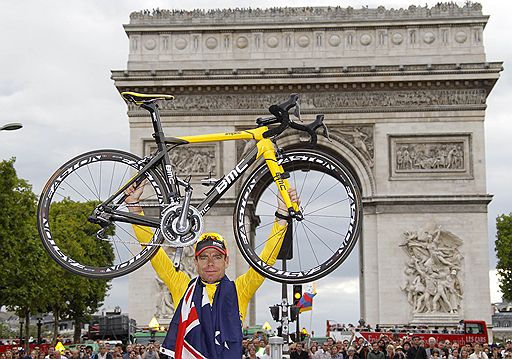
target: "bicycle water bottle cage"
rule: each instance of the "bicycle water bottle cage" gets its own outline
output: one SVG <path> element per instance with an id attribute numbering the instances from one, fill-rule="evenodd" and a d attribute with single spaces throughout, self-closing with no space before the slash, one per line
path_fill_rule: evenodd
<path id="1" fill-rule="evenodd" d="M 141 105 L 154 102 L 158 100 L 174 100 L 175 97 L 173 95 L 159 94 L 142 94 L 134 92 L 122 92 L 121 94 L 125 101 L 134 103 L 140 106 Z"/>

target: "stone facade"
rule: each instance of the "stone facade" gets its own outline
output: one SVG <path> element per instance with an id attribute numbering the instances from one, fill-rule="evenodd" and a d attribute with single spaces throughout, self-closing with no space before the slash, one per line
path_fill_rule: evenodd
<path id="1" fill-rule="evenodd" d="M 486 190 L 484 127 L 486 100 L 502 69 L 501 63 L 487 62 L 483 42 L 483 29 L 489 17 L 482 15 L 480 4 L 466 3 L 463 7 L 447 2 L 430 8 L 414 6 L 404 9 L 367 8 L 357 9 L 340 7 L 174 11 L 160 10 L 134 12 L 125 28 L 130 44 L 127 70 L 112 71 L 116 87 L 121 91 L 176 94 L 176 101 L 165 104 L 162 110 L 163 129 L 174 136 L 231 131 L 253 127 L 255 118 L 265 114 L 265 107 L 285 99 L 293 91 L 301 94 L 302 113 L 306 116 L 324 112 L 333 142 L 320 139 L 319 145 L 350 166 L 361 185 L 364 199 L 364 220 L 360 243 L 361 316 L 369 323 L 418 323 L 455 322 L 463 318 L 490 321 L 487 234 L 487 206 L 491 199 Z M 220 173 L 233 168 L 245 145 L 225 141 L 220 144 L 192 148 L 191 152 L 176 155 L 193 174 L 192 181 L 197 181 L 208 172 Z M 148 265 L 130 276 L 130 287 L 147 296 L 130 297 L 129 310 L 139 323 L 147 323 L 155 313 L 158 295 L 152 268 Z M 130 105 L 131 149 L 141 155 L 147 154 L 152 132 L 147 114 Z M 225 234 L 234 253 L 231 215 L 236 188 L 205 220 L 207 228 Z M 444 264 L 446 242 L 435 240 L 436 227 L 442 238 L 455 238 L 460 259 L 456 264 Z M 416 233 L 411 248 L 420 242 L 430 249 L 420 253 L 400 250 L 411 233 Z M 241 258 L 236 258 L 228 274 L 232 277 L 248 268 Z M 300 141 L 299 135 L 291 131 L 279 140 L 280 145 L 289 146 Z M 453 274 L 458 290 L 449 292 L 450 284 L 438 279 L 446 271 Z M 417 303 L 436 296 L 436 305 L 427 307 Z M 421 234 L 424 228 L 434 228 L 428 236 Z M 254 304 L 247 319 L 254 320 Z M 199 160 L 192 164 L 188 162 L 191 157 Z"/>

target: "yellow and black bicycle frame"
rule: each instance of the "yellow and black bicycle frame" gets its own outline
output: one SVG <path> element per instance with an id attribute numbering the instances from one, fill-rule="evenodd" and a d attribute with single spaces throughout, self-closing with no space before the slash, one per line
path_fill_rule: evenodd
<path id="1" fill-rule="evenodd" d="M 292 202 L 288 193 L 290 185 L 286 178 L 284 169 L 279 165 L 275 150 L 274 143 L 269 139 L 264 137 L 264 133 L 268 131 L 268 127 L 263 126 L 255 129 L 233 132 L 218 133 L 178 137 L 177 138 L 188 143 L 196 143 L 217 142 L 235 140 L 253 140 L 257 141 L 256 146 L 251 152 L 236 165 L 237 166 L 217 182 L 214 187 L 207 195 L 207 200 L 210 193 L 215 192 L 220 196 L 244 173 L 246 169 L 262 156 L 282 197 L 287 208 L 295 211 L 299 210 L 297 204 Z M 198 208 L 203 214 L 203 208 Z"/>

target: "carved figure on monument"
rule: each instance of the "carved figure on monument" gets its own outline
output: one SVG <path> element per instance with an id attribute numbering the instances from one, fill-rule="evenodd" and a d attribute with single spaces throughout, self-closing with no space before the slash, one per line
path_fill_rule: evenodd
<path id="1" fill-rule="evenodd" d="M 396 147 L 395 158 L 396 170 L 432 171 L 441 170 L 464 170 L 464 152 L 462 142 L 436 142 L 426 142 L 422 143 L 403 143 Z"/>
<path id="2" fill-rule="evenodd" d="M 459 250 L 462 240 L 450 232 L 442 230 L 440 226 L 432 222 L 417 231 L 405 232 L 403 242 L 401 246 L 409 257 L 404 271 L 405 275 L 405 281 L 401 288 L 406 294 L 414 313 L 448 313 L 455 314 L 459 311 L 463 294 L 461 282 L 458 275 L 461 269 L 462 256 Z"/>
<path id="3" fill-rule="evenodd" d="M 174 311 L 171 296 L 165 284 L 159 277 L 155 276 L 155 280 L 157 285 L 157 289 L 158 297 L 156 306 L 156 310 L 154 314 L 155 318 L 169 319 L 173 317 Z"/>
<path id="4" fill-rule="evenodd" d="M 374 166 L 373 165 L 373 129 L 370 127 L 361 128 L 363 127 L 355 127 L 351 128 L 347 128 L 348 130 L 337 129 L 333 132 L 341 134 L 344 137 L 348 137 L 349 142 L 354 145 L 355 148 L 360 151 L 363 156 L 369 163 L 370 167 Z"/>
<path id="5" fill-rule="evenodd" d="M 176 170 L 179 173 L 185 173 L 195 175 L 200 175 L 209 174 L 216 175 L 215 146 L 210 146 L 192 147 L 190 146 L 185 149 L 177 148 L 170 152 L 171 161 L 175 164 Z"/>

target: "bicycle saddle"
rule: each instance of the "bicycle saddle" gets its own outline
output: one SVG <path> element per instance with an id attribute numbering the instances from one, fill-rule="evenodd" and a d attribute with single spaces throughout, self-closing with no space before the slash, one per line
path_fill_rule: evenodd
<path id="1" fill-rule="evenodd" d="M 175 98 L 173 95 L 159 94 L 144 94 L 133 92 L 122 92 L 121 94 L 123 98 L 127 101 L 132 102 L 138 105 L 140 105 L 144 103 L 153 102 L 157 100 L 172 100 Z"/>

